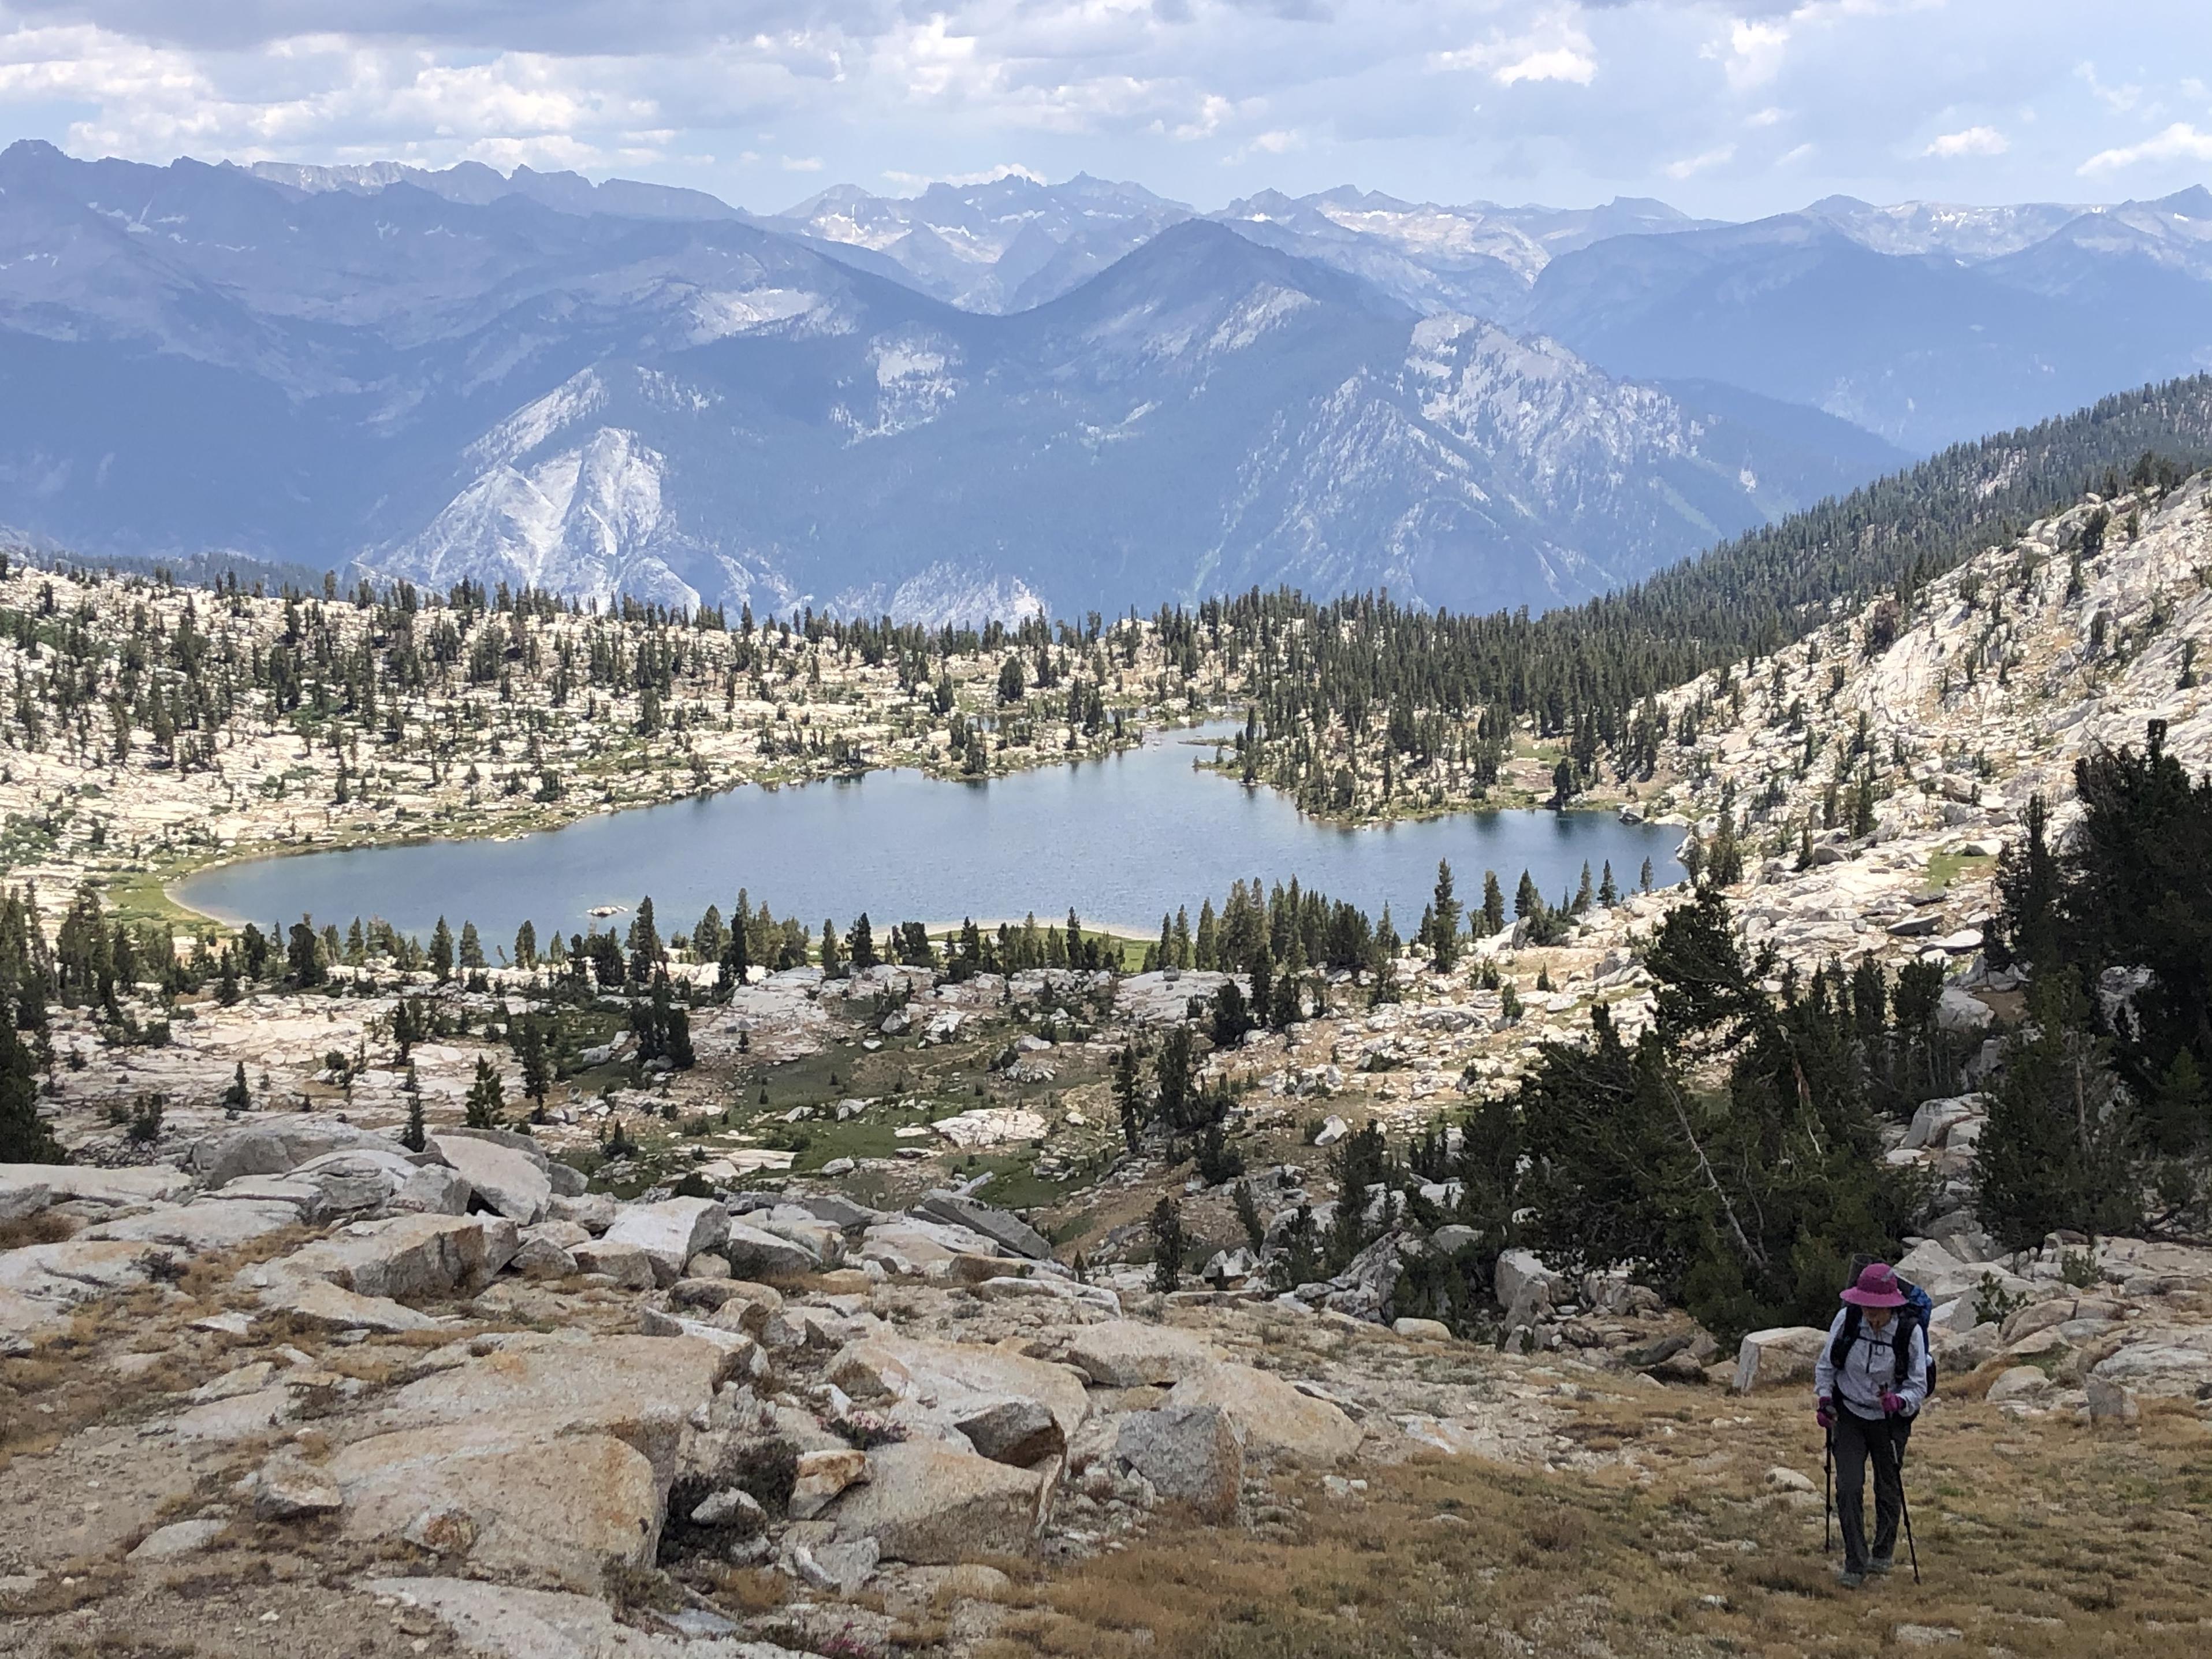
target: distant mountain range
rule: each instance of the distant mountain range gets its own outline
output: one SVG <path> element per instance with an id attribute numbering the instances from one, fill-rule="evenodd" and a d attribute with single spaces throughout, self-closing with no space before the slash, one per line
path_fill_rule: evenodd
<path id="1" fill-rule="evenodd" d="M 234 555 L 447 584 L 465 575 L 572 592 L 960 618 L 1046 605 L 1063 615 L 1280 581 L 1322 593 L 1388 586 L 1399 599 L 1462 608 L 1550 604 L 1603 590 L 1901 464 L 1941 439 L 2017 422 L 2198 362 L 2212 344 L 2212 199 L 2203 191 L 2118 210 L 1876 208 L 1839 199 L 1746 227 L 1694 221 L 1644 200 L 1583 210 L 1413 205 L 1343 190 L 1296 200 L 1266 192 L 1205 216 L 1127 185 L 1012 178 L 893 199 L 839 188 L 775 216 L 749 216 L 698 191 L 530 171 L 85 162 L 29 142 L 0 153 L 0 516 L 20 539 L 95 556 Z"/>
<path id="2" fill-rule="evenodd" d="M 1416 204 L 1345 188 L 1295 199 L 1266 191 L 1207 216 L 1263 244 L 1350 272 L 1420 313 L 1464 312 L 1521 334 L 1547 334 L 1611 374 L 1717 380 L 1826 410 L 1916 452 L 2032 422 L 2125 386 L 2212 367 L 2212 193 L 2199 186 L 2154 202 L 1978 207 L 1914 202 L 1881 208 L 1842 196 L 1745 225 L 1694 220 L 1656 200 L 1625 198 L 1591 210 Z M 915 198 L 881 198 L 840 186 L 761 222 L 794 228 L 836 257 L 874 256 L 868 266 L 970 310 L 1021 309 L 1057 296 L 1111 259 L 1195 210 L 1138 189 L 1081 177 L 1054 187 L 1017 175 L 969 187 L 934 185 Z"/>

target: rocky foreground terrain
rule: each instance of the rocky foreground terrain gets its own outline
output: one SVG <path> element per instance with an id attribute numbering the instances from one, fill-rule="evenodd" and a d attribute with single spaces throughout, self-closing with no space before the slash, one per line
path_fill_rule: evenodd
<path id="1" fill-rule="evenodd" d="M 1756 1333 L 1729 1364 L 1695 1328 L 1624 1283 L 1565 1284 L 1519 1252 L 1500 1260 L 1497 1296 L 1523 1324 L 1504 1353 L 1421 1320 L 1356 1316 L 1358 1275 L 1287 1293 L 1212 1289 L 1154 1294 L 1139 1269 L 1079 1278 L 1025 1221 L 943 1188 L 885 1212 L 809 1181 L 706 1195 L 614 1200 L 520 1134 L 441 1129 L 418 1154 L 327 1113 L 281 1113 L 195 1140 L 179 1164 L 0 1168 L 0 1328 L 5 1334 L 0 1589 L 15 1652 L 739 1656 L 1132 1651 L 1201 1621 L 1172 1589 L 1101 1602 L 1129 1561 L 1216 1558 L 1231 1601 L 1271 1572 L 1311 1595 L 1316 1550 L 1387 1548 L 1399 1572 L 1479 1529 L 1489 1558 L 1459 1569 L 1511 1582 L 1493 1606 L 1464 1580 L 1431 1583 L 1431 1628 L 1478 1645 L 1357 1645 L 1371 1591 L 1334 1579 L 1324 1605 L 1248 1613 L 1252 1636 L 1303 1626 L 1311 1651 L 1725 1651 L 1747 1622 L 1816 1638 L 1832 1614 L 1815 1553 L 1817 1443 L 1802 1421 L 1808 1333 Z M 2197 1511 L 2212 1385 L 2212 1251 L 2123 1243 L 1974 1270 L 1966 1235 L 1922 1246 L 1923 1274 L 1970 1282 L 1945 1315 L 1943 1389 L 1917 1442 L 1920 1540 L 1937 1590 L 1844 1620 L 1861 1633 L 2019 1652 L 2069 1652 L 2095 1629 L 2132 1628 L 2131 1651 L 2183 1651 L 2206 1588 L 2196 1549 L 2148 1579 L 2132 1556 L 2172 1547 L 2157 1521 L 2123 1548 L 2107 1528 L 2145 1492 L 2172 1487 L 2173 1520 Z M 1666 1565 L 1661 1625 L 1604 1597 L 1613 1575 Z M 2048 1474 L 2064 1543 L 2016 1532 Z M 2002 1536 L 2011 1565 L 1986 1583 L 1961 1577 L 1959 1557 Z M 1646 1518 L 1615 1550 L 1589 1530 L 1604 1513 Z M 2110 1480 L 2128 1487 L 2114 1517 L 2097 1516 Z M 2020 1460 L 2023 1486 L 1989 1478 L 2001 1458 Z"/>

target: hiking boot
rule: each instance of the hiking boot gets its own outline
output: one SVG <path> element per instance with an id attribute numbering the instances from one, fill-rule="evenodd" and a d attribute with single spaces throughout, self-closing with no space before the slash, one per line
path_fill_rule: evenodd
<path id="1" fill-rule="evenodd" d="M 1877 1555 L 1871 1558 L 1867 1564 L 1866 1572 L 1870 1575 L 1883 1575 L 1890 1573 L 1894 1566 L 1892 1556 Z"/>
<path id="2" fill-rule="evenodd" d="M 1848 1567 L 1838 1570 L 1837 1581 L 1842 1588 L 1853 1589 L 1862 1587 L 1866 1575 L 1862 1571 L 1855 1571 Z"/>

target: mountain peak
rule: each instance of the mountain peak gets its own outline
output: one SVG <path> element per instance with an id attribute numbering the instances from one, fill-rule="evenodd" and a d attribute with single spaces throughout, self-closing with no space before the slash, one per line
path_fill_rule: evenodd
<path id="1" fill-rule="evenodd" d="M 2212 192 L 2202 184 L 2190 186 L 2145 204 L 2179 217 L 2201 220 L 2212 218 Z"/>

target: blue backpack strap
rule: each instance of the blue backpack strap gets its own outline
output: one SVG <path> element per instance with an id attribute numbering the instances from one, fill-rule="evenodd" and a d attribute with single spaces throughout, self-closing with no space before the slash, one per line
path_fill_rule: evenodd
<path id="1" fill-rule="evenodd" d="M 1917 1285 L 1899 1279 L 1899 1284 L 1907 1298 L 1907 1315 L 1921 1334 L 1929 1392 L 1934 1392 L 1935 1363 L 1929 1334 L 1934 1308 L 1932 1298 L 1925 1290 Z M 1901 1379 L 1909 1359 L 1910 1337 L 1900 1345 L 1897 1358 L 1898 1376 Z"/>

